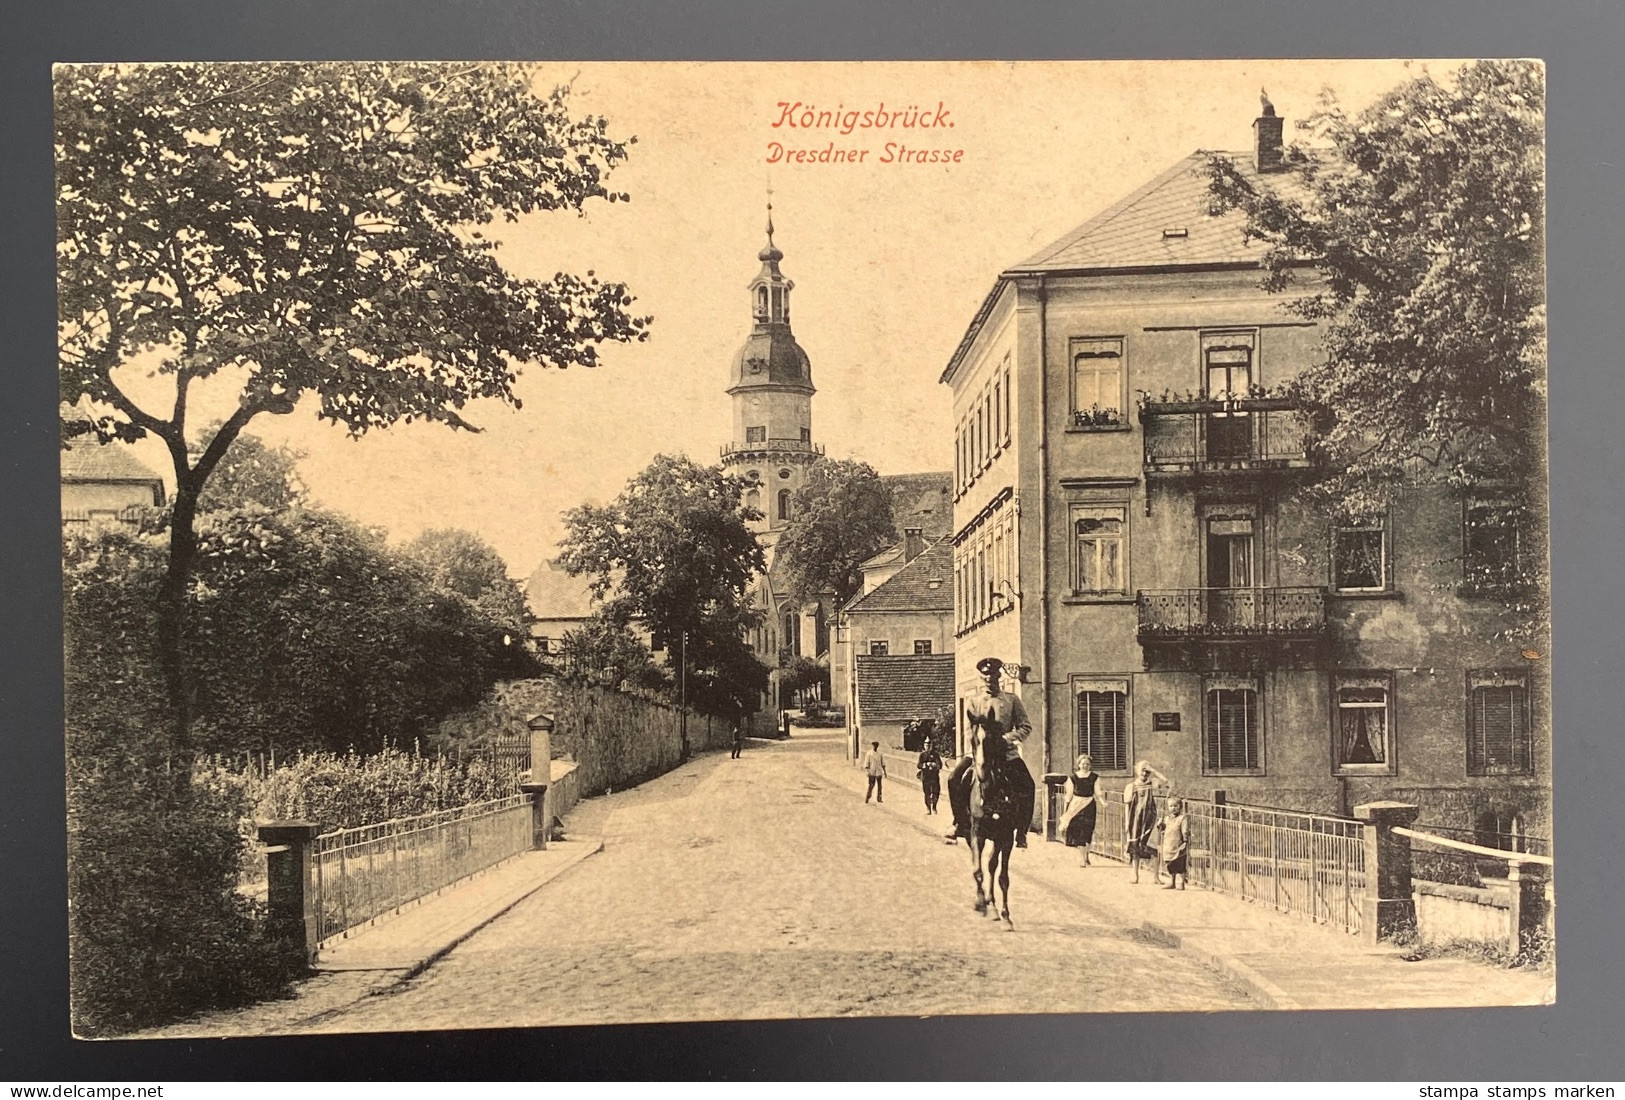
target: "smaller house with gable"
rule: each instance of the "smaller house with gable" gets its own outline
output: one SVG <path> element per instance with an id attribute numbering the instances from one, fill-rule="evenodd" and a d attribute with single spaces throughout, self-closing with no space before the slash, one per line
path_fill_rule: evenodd
<path id="1" fill-rule="evenodd" d="M 132 454 L 125 445 L 118 443 L 101 444 L 94 436 L 82 436 L 69 442 L 62 452 L 60 467 L 62 522 L 66 528 L 106 521 L 134 522 L 142 512 L 163 507 L 166 501 L 165 487 L 161 477 Z"/>
<path id="2" fill-rule="evenodd" d="M 843 610 L 840 631 L 841 666 L 852 671 L 843 686 L 847 718 L 847 749 L 853 760 L 861 757 L 861 748 L 878 739 L 887 748 L 902 748 L 904 726 L 912 721 L 951 715 L 955 704 L 953 641 L 953 553 L 950 539 L 927 543 L 920 528 L 909 527 L 901 544 L 863 563 L 864 588 Z"/>

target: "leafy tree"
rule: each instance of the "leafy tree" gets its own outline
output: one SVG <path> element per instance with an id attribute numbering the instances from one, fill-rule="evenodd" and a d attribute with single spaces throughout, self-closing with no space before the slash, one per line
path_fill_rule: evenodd
<path id="1" fill-rule="evenodd" d="M 1480 61 L 1442 82 L 1424 74 L 1391 91 L 1355 118 L 1347 118 L 1330 95 L 1306 124 L 1320 140 L 1315 148 L 1291 147 L 1285 159 L 1292 186 L 1273 185 L 1216 155 L 1209 164 L 1215 212 L 1237 209 L 1246 214 L 1245 236 L 1264 242 L 1265 288 L 1294 293 L 1289 309 L 1324 323 L 1322 356 L 1299 375 L 1294 392 L 1319 421 L 1326 476 L 1317 488 L 1346 512 L 1379 510 L 1396 487 L 1421 477 L 1456 486 L 1509 482 L 1540 495 L 1545 462 L 1545 381 L 1543 75 L 1538 62 Z M 1299 276 L 1308 268 L 1320 277 L 1306 286 Z"/>
<path id="2" fill-rule="evenodd" d="M 156 593 L 165 571 L 162 539 L 112 525 L 69 534 L 64 553 L 65 703 L 70 961 L 69 979 L 75 1033 L 100 1036 L 275 994 L 294 974 L 285 957 L 266 938 L 263 917 L 236 889 L 241 841 L 235 824 L 246 808 L 220 791 L 173 787 L 163 766 L 168 759 L 164 684 L 149 647 L 128 642 L 151 634 Z"/>
<path id="3" fill-rule="evenodd" d="M 268 445 L 252 434 L 242 433 L 229 446 L 200 493 L 197 504 L 198 512 L 218 511 L 254 505 L 276 513 L 305 503 L 306 489 L 297 472 L 298 462 L 308 456 L 288 447 Z M 217 422 L 204 433 L 212 436 L 220 428 Z"/>
<path id="4" fill-rule="evenodd" d="M 779 685 L 786 697 L 813 688 L 822 688 L 821 694 L 827 694 L 830 673 L 814 659 L 805 656 L 782 653 L 781 658 Z"/>
<path id="5" fill-rule="evenodd" d="M 603 180 L 628 154 L 601 118 L 571 116 L 568 87 L 538 97 L 524 65 L 348 63 L 312 65 L 91 65 L 59 67 L 54 81 L 58 191 L 59 357 L 63 401 L 90 400 L 99 412 L 93 428 L 102 441 L 155 435 L 167 445 L 177 477 L 156 635 L 172 712 L 174 754 L 187 750 L 190 700 L 184 658 L 185 592 L 199 548 L 195 522 L 200 494 L 234 440 L 258 414 L 288 414 L 309 394 L 320 417 L 344 423 L 352 433 L 421 418 L 471 430 L 461 411 L 471 399 L 494 398 L 512 403 L 519 364 L 594 365 L 597 343 L 643 338 L 645 321 L 625 312 L 632 300 L 623 285 L 561 273 L 546 281 L 517 278 L 500 266 L 484 226 L 539 211 L 580 210 L 593 199 L 622 200 Z M 192 452 L 187 446 L 189 387 L 223 372 L 242 379 L 237 409 Z M 121 387 L 115 372 L 136 362 L 154 362 L 175 387 L 172 407 L 154 413 Z"/>
<path id="6" fill-rule="evenodd" d="M 390 744 L 404 746 L 445 715 L 477 702 L 495 680 L 533 673 L 511 624 L 485 614 L 478 602 L 439 584 L 410 556 L 389 550 L 382 532 L 315 508 L 280 514 L 245 511 L 212 514 L 203 520 L 188 655 L 197 688 L 197 738 L 208 749 L 315 748 L 374 751 Z"/>
<path id="7" fill-rule="evenodd" d="M 506 565 L 493 547 L 477 534 L 459 529 L 431 529 L 422 533 L 405 547 L 405 554 L 423 568 L 430 583 L 442 590 L 456 593 L 469 601 L 486 620 L 503 626 L 516 644 L 524 635 L 529 617 L 522 590 L 508 575 Z"/>
<path id="8" fill-rule="evenodd" d="M 765 568 L 764 553 L 747 525 L 760 514 L 741 503 L 746 481 L 684 458 L 661 455 L 632 480 L 610 506 L 581 506 L 567 512 L 559 562 L 572 575 L 589 575 L 594 593 L 604 601 L 603 613 L 620 624 L 638 620 L 663 644 L 674 679 L 682 675 L 685 650 L 689 701 L 712 714 L 748 711 L 766 682 L 766 671 L 744 643 L 743 632 L 758 621 L 746 595 L 755 575 Z"/>
<path id="9" fill-rule="evenodd" d="M 776 549 L 790 571 L 793 598 L 804 601 L 833 589 L 836 607 L 842 606 L 860 590 L 862 583 L 860 564 L 897 540 L 891 491 L 874 468 L 856 460 L 819 459 L 809 470 L 805 485 L 798 495 L 797 507 Z"/>
<path id="10" fill-rule="evenodd" d="M 670 682 L 655 663 L 651 653 L 633 634 L 626 624 L 597 613 L 576 629 L 566 632 L 562 638 L 558 663 L 567 677 L 618 689 L 628 685 L 645 691 L 669 694 Z"/>

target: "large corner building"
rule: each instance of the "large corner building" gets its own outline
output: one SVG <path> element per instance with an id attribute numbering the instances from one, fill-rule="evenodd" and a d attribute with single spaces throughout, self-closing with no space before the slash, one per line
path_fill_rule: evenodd
<path id="1" fill-rule="evenodd" d="M 1223 788 L 1233 801 L 1332 813 L 1381 798 L 1419 804 L 1423 823 L 1468 829 L 1499 847 L 1507 834 L 1550 835 L 1550 740 L 1547 674 L 1540 657 L 1504 639 L 1512 617 L 1500 578 L 1540 533 L 1517 530 L 1492 485 L 1464 492 L 1420 484 L 1404 488 L 1386 514 L 1347 518 L 1316 510 L 1295 490 L 1313 471 L 1307 424 L 1279 389 L 1318 354 L 1319 331 L 1260 288 L 1259 249 L 1244 243 L 1238 215 L 1210 215 L 1205 152 L 1196 152 L 1033 257 L 1000 273 L 941 377 L 953 389 L 956 438 L 953 535 L 954 641 L 960 732 L 981 657 L 1001 657 L 1036 727 L 1026 755 L 1033 774 L 1066 773 L 1082 751 L 1105 777 L 1128 777 L 1136 759 L 1147 759 L 1190 794 Z M 1281 121 L 1270 108 L 1255 122 L 1253 149 L 1227 155 L 1264 188 L 1292 185 L 1282 168 Z"/>

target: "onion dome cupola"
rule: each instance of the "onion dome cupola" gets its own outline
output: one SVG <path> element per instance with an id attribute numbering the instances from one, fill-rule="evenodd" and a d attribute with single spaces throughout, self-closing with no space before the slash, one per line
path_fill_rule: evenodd
<path id="1" fill-rule="evenodd" d="M 768 208 L 767 243 L 758 255 L 763 267 L 748 286 L 753 322 L 751 333 L 734 358 L 728 393 L 743 388 L 768 387 L 791 390 L 811 395 L 815 392 L 811 377 L 810 360 L 793 336 L 790 325 L 790 295 L 794 285 L 778 268 L 784 254 L 774 243 L 771 203 Z"/>

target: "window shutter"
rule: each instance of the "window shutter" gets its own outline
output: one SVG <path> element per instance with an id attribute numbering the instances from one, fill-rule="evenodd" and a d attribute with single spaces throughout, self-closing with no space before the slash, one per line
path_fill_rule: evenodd
<path id="1" fill-rule="evenodd" d="M 1208 763 L 1209 770 L 1251 770 L 1257 768 L 1257 709 L 1256 690 L 1249 688 L 1213 688 L 1208 693 L 1208 717 L 1206 735 Z"/>
<path id="2" fill-rule="evenodd" d="M 1097 768 L 1110 771 L 1127 770 L 1126 694 L 1116 683 L 1091 683 L 1078 691 L 1078 752 L 1089 754 Z"/>

